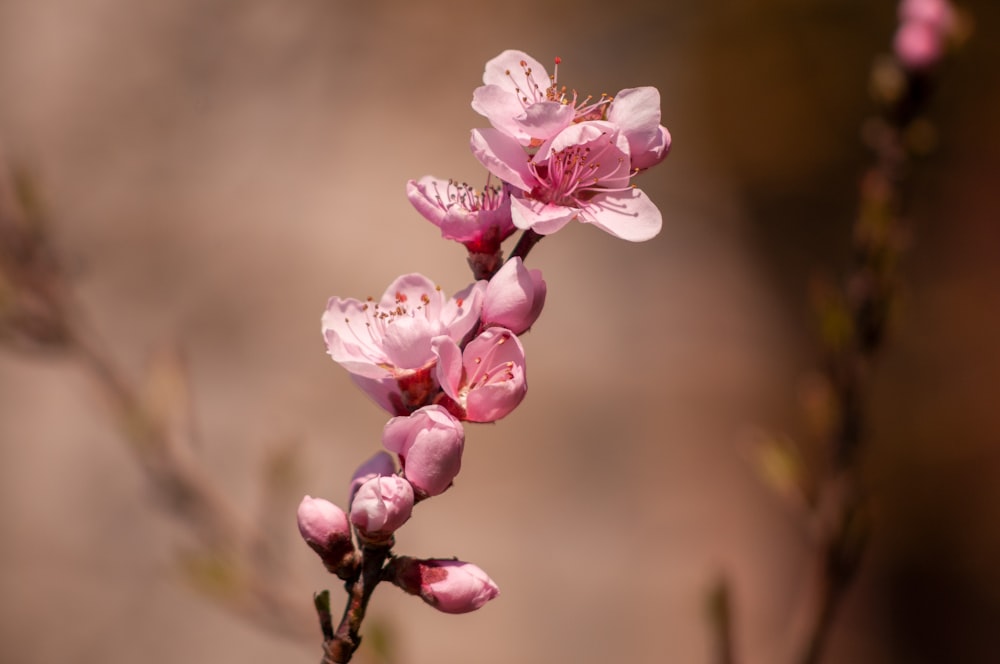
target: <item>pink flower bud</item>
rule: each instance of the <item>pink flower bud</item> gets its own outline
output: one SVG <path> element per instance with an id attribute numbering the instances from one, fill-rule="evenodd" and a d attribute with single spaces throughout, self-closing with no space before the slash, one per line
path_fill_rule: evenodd
<path id="1" fill-rule="evenodd" d="M 539 269 L 529 270 L 525 268 L 520 256 L 506 262 L 487 284 L 481 317 L 484 324 L 506 327 L 516 334 L 520 334 L 529 329 L 541 312 L 546 298 L 546 284 Z"/>
<path id="2" fill-rule="evenodd" d="M 921 70 L 934 66 L 941 58 L 944 47 L 942 37 L 934 27 L 927 23 L 919 21 L 904 22 L 898 29 L 894 39 L 894 49 L 897 57 L 904 67 L 913 70 Z"/>
<path id="3" fill-rule="evenodd" d="M 427 559 L 423 560 L 406 557 L 395 558 L 391 566 L 393 583 L 409 594 L 418 595 L 427 603 L 442 612 L 456 614 L 474 611 L 499 594 L 498 586 L 476 565 L 456 560 Z"/>
<path id="4" fill-rule="evenodd" d="M 352 504 L 357 491 L 363 484 L 372 479 L 379 476 L 388 476 L 396 474 L 396 467 L 392 456 L 388 453 L 384 451 L 379 451 L 359 466 L 355 471 L 352 477 L 350 488 L 348 504 Z"/>
<path id="5" fill-rule="evenodd" d="M 396 475 L 376 477 L 365 482 L 357 491 L 351 506 L 350 519 L 358 531 L 360 537 L 368 543 L 381 544 L 389 541 L 393 533 L 409 519 L 414 502 L 413 488 L 408 481 Z"/>
<path id="6" fill-rule="evenodd" d="M 438 495 L 451 486 L 453 480 L 460 470 L 464 441 L 464 431 L 461 423 L 444 408 L 437 405 L 422 407 L 410 416 L 392 418 L 386 425 L 383 432 L 383 443 L 387 449 L 399 454 L 402 460 L 404 476 L 418 493 L 428 496 Z"/>
<path id="7" fill-rule="evenodd" d="M 438 357 L 436 375 L 443 390 L 454 403 L 454 409 L 448 408 L 461 419 L 476 422 L 493 422 L 507 415 L 519 405 L 526 393 L 525 361 L 523 348 L 515 334 L 505 328 L 494 327 L 488 329 L 469 343 L 463 352 L 451 338 L 443 336 L 433 339 L 434 352 Z"/>
<path id="8" fill-rule="evenodd" d="M 327 500 L 311 497 L 307 495 L 301 501 L 297 511 L 297 517 L 300 534 L 308 545 L 320 556 L 328 570 L 334 573 L 352 561 L 355 549 L 351 537 L 351 531 L 346 514 L 337 506 Z"/>

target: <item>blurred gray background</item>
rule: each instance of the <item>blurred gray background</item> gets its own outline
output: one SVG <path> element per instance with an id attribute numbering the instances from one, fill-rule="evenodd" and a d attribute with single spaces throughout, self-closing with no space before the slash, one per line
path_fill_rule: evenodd
<path id="1" fill-rule="evenodd" d="M 483 182 L 467 144 L 469 129 L 486 124 L 468 105 L 486 60 L 507 48 L 522 48 L 544 63 L 561 56 L 560 82 L 593 94 L 644 84 L 657 85 L 675 148 L 666 162 L 638 180 L 663 211 L 665 229 L 654 241 L 634 246 L 578 224 L 541 243 L 528 260 L 549 282 L 549 305 L 526 341 L 531 391 L 522 407 L 498 425 L 469 427 L 465 464 L 453 490 L 421 506 L 397 539 L 400 553 L 460 557 L 486 568 L 503 593 L 477 614 L 442 615 L 388 586 L 375 592 L 370 622 L 389 635 L 398 663 L 708 662 L 705 594 L 721 573 L 733 582 L 738 646 L 746 662 L 782 662 L 811 570 L 810 548 L 794 515 L 757 480 L 746 460 L 746 432 L 756 425 L 792 431 L 799 378 L 814 364 L 806 302 L 809 278 L 843 268 L 865 150 L 860 141 L 871 58 L 887 49 L 894 25 L 894 2 L 857 0 L 676 2 L 418 3 L 250 0 L 0 0 L 0 151 L 33 171 L 82 300 L 129 375 L 138 378 L 152 349 L 179 342 L 190 365 L 205 464 L 249 514 L 258 508 L 258 470 L 276 440 L 300 439 L 300 491 L 342 502 L 353 467 L 377 449 L 385 417 L 325 355 L 318 322 L 328 296 L 377 296 L 396 275 L 419 270 L 453 293 L 469 281 L 461 246 L 443 241 L 404 198 L 405 180 L 427 174 Z M 996 662 L 1000 613 L 1000 415 L 997 410 L 1000 253 L 1000 96 L 995 1 L 969 1 L 976 32 L 947 70 L 931 112 L 940 136 L 936 153 L 915 166 L 908 204 L 914 231 L 901 317 L 874 383 L 874 446 L 864 458 L 877 495 L 878 531 L 864 571 L 836 624 L 826 662 Z M 289 642 L 246 624 L 191 589 L 175 566 L 187 536 L 159 507 L 79 367 L 55 357 L 22 356 L 3 349 L 0 363 L 0 662 L 317 662 L 320 639 Z M 338 612 L 342 594 L 298 539 L 291 501 L 287 520 L 271 534 L 288 552 L 304 607 L 315 589 L 331 586 Z"/>

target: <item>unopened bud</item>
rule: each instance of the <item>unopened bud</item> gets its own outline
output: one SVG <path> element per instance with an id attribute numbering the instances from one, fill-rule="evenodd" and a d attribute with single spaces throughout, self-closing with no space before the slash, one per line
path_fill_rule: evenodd
<path id="1" fill-rule="evenodd" d="M 410 482 L 418 493 L 427 496 L 439 495 L 449 488 L 460 470 L 465 437 L 461 423 L 444 408 L 435 404 L 420 409 L 408 416 L 392 418 L 386 425 L 383 432 L 383 443 L 386 448 L 400 455 L 402 461 L 404 477 Z"/>
<path id="2" fill-rule="evenodd" d="M 359 466 L 355 471 L 352 477 L 350 488 L 348 504 L 352 504 L 357 490 L 366 482 L 376 477 L 394 475 L 396 472 L 396 467 L 392 455 L 384 451 L 379 451 Z"/>
<path id="3" fill-rule="evenodd" d="M 361 539 L 370 544 L 386 544 L 390 542 L 394 532 L 410 518 L 414 500 L 413 488 L 407 480 L 395 475 L 376 477 L 366 482 L 358 489 L 351 506 L 350 519 L 357 529 Z"/>
<path id="4" fill-rule="evenodd" d="M 326 500 L 306 495 L 298 506 L 297 517 L 300 534 L 308 545 L 319 555 L 327 569 L 332 573 L 338 574 L 353 562 L 355 549 L 351 536 L 351 531 L 346 514 L 337 506 Z"/>
<path id="5" fill-rule="evenodd" d="M 400 557 L 393 560 L 390 566 L 391 573 L 390 581 L 410 594 L 420 596 L 426 603 L 440 611 L 453 614 L 467 613 L 478 609 L 499 594 L 498 587 L 481 568 L 473 564 L 451 559 L 428 559 L 424 560 L 407 557 Z"/>

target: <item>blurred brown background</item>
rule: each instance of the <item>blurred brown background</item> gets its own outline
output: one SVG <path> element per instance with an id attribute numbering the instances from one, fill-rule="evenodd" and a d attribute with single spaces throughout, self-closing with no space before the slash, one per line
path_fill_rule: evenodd
<path id="1" fill-rule="evenodd" d="M 130 374 L 138 378 L 151 349 L 178 340 L 191 367 L 207 466 L 250 513 L 256 509 L 259 467 L 275 440 L 302 438 L 300 491 L 341 501 L 354 466 L 377 448 L 384 417 L 325 355 L 318 328 L 326 297 L 378 295 L 396 274 L 420 270 L 453 292 L 469 280 L 460 247 L 442 241 L 405 201 L 404 181 L 426 174 L 482 181 L 467 145 L 468 129 L 485 124 L 468 106 L 486 60 L 506 48 L 522 48 L 544 62 L 562 56 L 560 82 L 595 93 L 648 83 L 659 87 L 675 150 L 640 182 L 665 214 L 664 230 L 655 241 L 633 246 L 577 224 L 541 244 L 530 257 L 549 282 L 549 305 L 526 341 L 531 398 L 498 426 L 471 427 L 463 471 L 452 491 L 423 505 L 399 536 L 399 552 L 425 556 L 458 555 L 485 568 L 502 588 L 502 597 L 474 615 L 447 617 L 388 587 L 375 593 L 371 621 L 389 633 L 399 663 L 600 662 L 708 662 L 712 648 L 704 617 L 705 593 L 721 572 L 733 580 L 738 644 L 746 662 L 785 662 L 789 629 L 812 571 L 808 547 L 793 516 L 754 476 L 745 460 L 744 431 L 755 423 L 793 431 L 796 382 L 813 361 L 806 306 L 807 282 L 817 270 L 835 273 L 843 266 L 864 152 L 858 130 L 872 108 L 865 89 L 872 56 L 888 49 L 895 2 L 862 0 L 672 2 L 420 3 L 251 0 L 0 0 L 0 150 L 35 174 L 81 297 Z M 875 380 L 873 436 L 865 470 L 878 492 L 878 531 L 863 574 L 835 625 L 828 662 L 1000 662 L 1000 414 L 997 407 L 1000 253 L 999 5 L 993 0 L 967 0 L 976 32 L 946 72 L 932 109 L 939 149 L 914 169 L 909 201 L 914 237 L 900 322 Z M 186 536 L 158 507 L 78 367 L 57 359 L 2 352 L 0 364 L 0 662 L 317 662 L 320 643 L 279 640 L 233 617 L 190 589 L 174 566 Z M 293 503 L 274 539 L 287 545 L 305 607 L 316 588 L 335 586 L 296 536 Z"/>

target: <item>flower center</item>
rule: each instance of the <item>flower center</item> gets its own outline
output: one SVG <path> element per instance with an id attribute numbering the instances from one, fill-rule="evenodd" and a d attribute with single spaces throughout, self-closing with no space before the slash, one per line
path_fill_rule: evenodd
<path id="1" fill-rule="evenodd" d="M 562 205 L 570 205 L 579 204 L 588 200 L 597 192 L 612 190 L 603 185 L 606 179 L 619 173 L 624 157 L 616 148 L 605 132 L 599 139 L 584 145 L 575 145 L 553 154 L 544 162 L 530 162 L 528 166 L 541 184 L 532 193 L 532 197 L 551 203 Z"/>
<path id="2" fill-rule="evenodd" d="M 449 179 L 443 193 L 435 182 L 434 192 L 437 203 L 443 209 L 448 210 L 454 206 L 458 206 L 466 211 L 473 213 L 483 211 L 491 211 L 499 208 L 503 200 L 502 187 L 490 184 L 490 175 L 482 191 L 477 190 L 466 183 Z"/>

